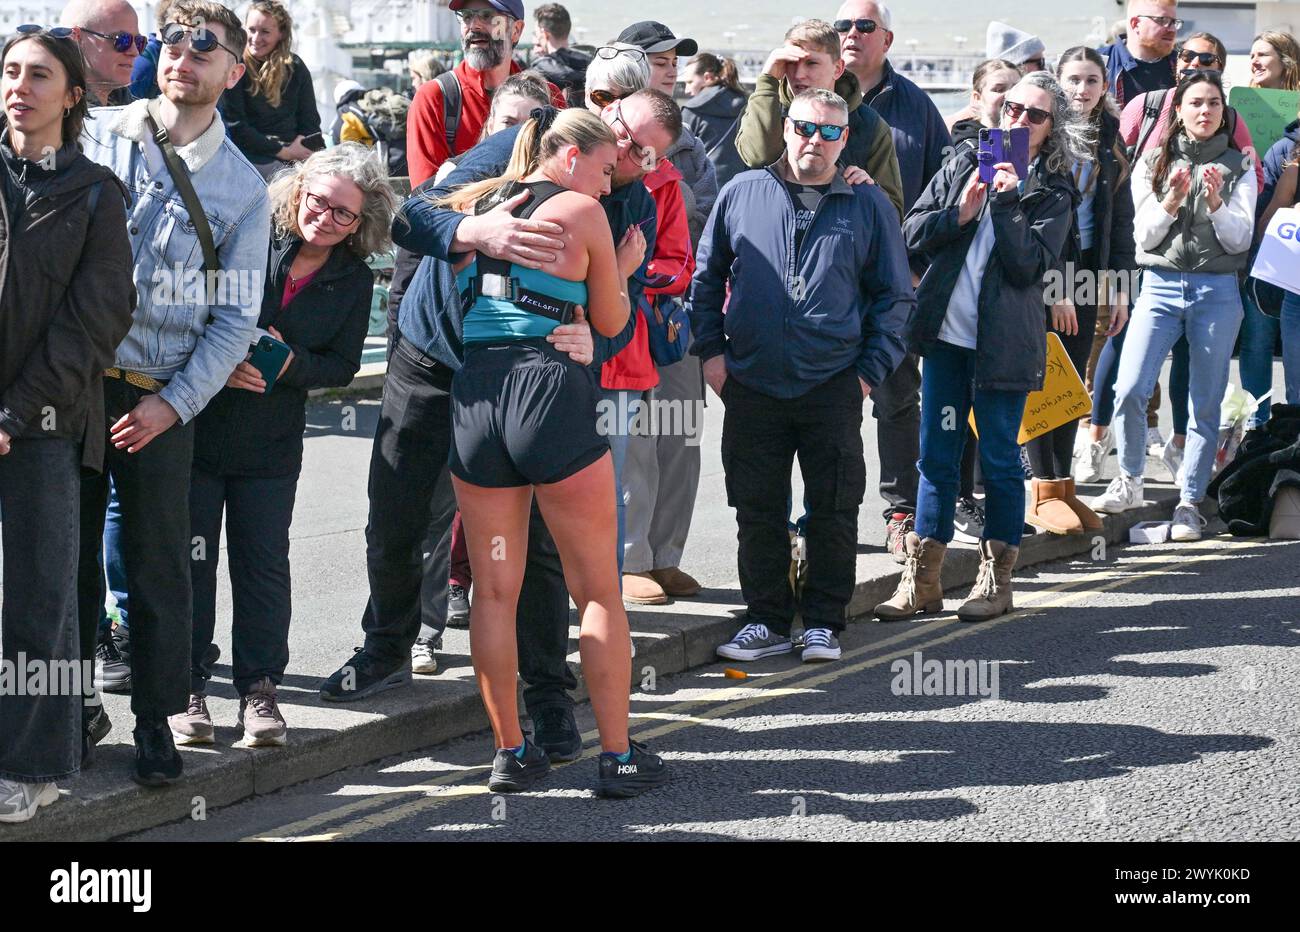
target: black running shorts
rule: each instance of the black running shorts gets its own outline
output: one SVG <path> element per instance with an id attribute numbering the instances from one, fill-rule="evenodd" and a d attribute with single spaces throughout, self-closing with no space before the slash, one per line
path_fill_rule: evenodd
<path id="1" fill-rule="evenodd" d="M 608 440 L 597 432 L 597 406 L 600 396 L 593 371 L 554 349 L 544 338 L 465 346 L 465 362 L 452 381 L 453 440 L 449 459 L 449 470 L 459 479 L 480 487 L 503 488 L 555 483 L 569 477 L 595 462 L 610 449 Z"/>

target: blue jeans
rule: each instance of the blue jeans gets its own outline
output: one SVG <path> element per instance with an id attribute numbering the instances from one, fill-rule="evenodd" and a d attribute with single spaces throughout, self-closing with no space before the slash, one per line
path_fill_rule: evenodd
<path id="1" fill-rule="evenodd" d="M 1300 294 L 1287 292 L 1282 305 L 1280 326 L 1282 335 L 1285 391 L 1286 395 L 1285 401 L 1289 404 L 1300 404 Z"/>
<path id="2" fill-rule="evenodd" d="M 601 389 L 602 401 L 609 403 L 610 416 L 601 418 L 600 423 L 611 425 L 607 437 L 611 448 L 615 478 L 616 511 L 617 515 L 617 561 L 621 580 L 624 558 L 625 528 L 625 511 L 626 505 L 621 477 L 627 451 L 631 426 L 643 402 L 643 392 L 638 390 Z"/>
<path id="3" fill-rule="evenodd" d="M 983 538 L 1018 546 L 1023 532 L 1025 504 L 1024 477 L 1017 440 L 1028 392 L 982 390 L 974 388 L 975 352 L 939 341 L 925 356 L 922 374 L 922 393 L 918 499 L 915 533 L 947 543 L 952 542 L 956 503 L 959 492 L 962 457 L 970 411 L 973 406 L 979 435 L 979 454 L 984 479 L 986 522 Z"/>
<path id="4" fill-rule="evenodd" d="M 1126 334 L 1130 327 L 1126 326 L 1124 330 L 1108 340 L 1099 356 L 1094 376 L 1093 411 L 1089 422 L 1100 427 L 1110 426 L 1115 409 L 1115 387 Z M 1189 386 L 1189 358 L 1190 348 L 1184 336 L 1175 342 L 1169 376 L 1169 394 L 1174 434 L 1186 435 L 1189 417 L 1188 408 Z"/>
<path id="5" fill-rule="evenodd" d="M 1244 313 L 1240 336 L 1239 368 L 1242 388 L 1257 398 L 1268 392 L 1272 386 L 1274 348 L 1281 328 L 1279 319 L 1267 315 L 1260 311 L 1247 291 L 1242 290 L 1242 301 Z M 1248 429 L 1260 426 L 1268 420 L 1272 403 L 1282 400 L 1271 396 L 1256 412 L 1248 423 Z"/>
<path id="6" fill-rule="evenodd" d="M 1209 483 L 1218 442 L 1221 403 L 1229 376 L 1231 356 L 1244 311 L 1234 274 L 1182 273 L 1146 268 L 1140 295 L 1135 305 L 1116 384 L 1115 432 L 1121 469 L 1129 476 L 1142 477 L 1146 459 L 1146 407 L 1166 356 L 1180 337 L 1186 337 L 1190 347 L 1190 383 L 1191 417 L 1185 454 L 1186 474 L 1182 500 L 1199 504 Z"/>
<path id="7" fill-rule="evenodd" d="M 128 631 L 128 591 L 125 564 L 121 543 L 122 525 L 121 508 L 115 488 L 110 480 L 103 541 L 103 558 L 108 587 L 114 598 L 119 615 L 119 626 L 123 632 Z M 106 609 L 101 613 L 100 634 L 106 634 L 112 628 Z"/>

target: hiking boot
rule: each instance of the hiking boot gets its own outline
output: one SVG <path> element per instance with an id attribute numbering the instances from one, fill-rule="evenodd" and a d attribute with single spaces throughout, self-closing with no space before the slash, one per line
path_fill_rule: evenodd
<path id="1" fill-rule="evenodd" d="M 175 747 L 166 718 L 151 720 L 137 718 L 137 723 L 133 731 L 136 758 L 133 779 L 142 785 L 156 787 L 165 785 L 179 778 L 183 770 L 183 761 Z"/>
<path id="2" fill-rule="evenodd" d="M 129 631 L 115 624 L 109 631 L 101 636 L 95 652 L 95 686 L 105 692 L 118 693 L 130 693 L 132 678 L 130 662 L 130 648 Z"/>
<path id="3" fill-rule="evenodd" d="M 630 798 L 669 782 L 669 774 L 665 763 L 659 755 L 652 754 L 644 744 L 636 741 L 629 741 L 630 757 L 625 761 L 620 759 L 620 755 L 609 752 L 602 752 L 599 757 L 597 795 L 606 798 Z"/>
<path id="4" fill-rule="evenodd" d="M 958 609 L 958 619 L 964 622 L 977 622 L 995 618 L 1013 609 L 1011 582 L 1011 575 L 1018 557 L 1019 549 L 1002 542 L 985 540 L 980 544 L 981 562 L 978 578 L 967 599 Z"/>
<path id="5" fill-rule="evenodd" d="M 789 637 L 770 631 L 765 624 L 751 623 L 743 626 L 732 639 L 716 648 L 716 654 L 723 658 L 744 661 L 756 660 L 769 656 L 789 653 L 793 651 L 793 642 Z"/>
<path id="6" fill-rule="evenodd" d="M 287 742 L 287 725 L 279 710 L 276 695 L 276 686 L 269 677 L 263 677 L 251 686 L 248 693 L 241 697 L 239 716 L 244 735 L 244 747 L 284 746 Z"/>
<path id="7" fill-rule="evenodd" d="M 1119 514 L 1125 511 L 1143 506 L 1143 477 L 1134 477 L 1121 473 L 1107 486 L 1106 492 L 1091 501 L 1092 510 L 1102 514 Z"/>
<path id="8" fill-rule="evenodd" d="M 625 573 L 622 577 L 623 586 L 622 597 L 625 602 L 647 605 L 657 605 L 668 604 L 668 595 L 659 582 L 649 573 Z"/>
<path id="9" fill-rule="evenodd" d="M 388 689 L 411 684 L 410 659 L 394 662 L 382 660 L 362 648 L 356 648 L 352 658 L 320 685 L 320 698 L 325 701 L 336 702 L 357 701 Z"/>
<path id="10" fill-rule="evenodd" d="M 582 737 L 577 725 L 572 708 L 568 706 L 550 706 L 529 714 L 533 724 L 535 743 L 545 751 L 552 762 L 557 763 L 572 761 L 581 756 L 583 745 Z"/>
<path id="11" fill-rule="evenodd" d="M 650 576 L 659 583 L 666 595 L 673 597 L 692 597 L 698 594 L 701 589 L 700 583 L 677 567 L 650 570 Z"/>
<path id="12" fill-rule="evenodd" d="M 1075 479 L 1060 480 L 1064 483 L 1062 499 L 1071 509 L 1079 520 L 1084 533 L 1100 531 L 1104 525 L 1099 515 L 1077 497 Z"/>
<path id="13" fill-rule="evenodd" d="M 437 673 L 438 667 L 433 639 L 418 638 L 412 647 L 411 652 L 412 673 L 423 675 L 433 675 Z"/>
<path id="14" fill-rule="evenodd" d="M 932 538 L 921 539 L 915 532 L 908 532 L 905 541 L 906 560 L 898 587 L 891 599 L 876 606 L 873 613 L 882 621 L 900 620 L 919 613 L 943 611 L 943 591 L 941 583 L 941 572 L 947 547 L 944 543 Z"/>
<path id="15" fill-rule="evenodd" d="M 168 725 L 175 742 L 182 745 L 214 744 L 214 727 L 206 703 L 206 698 L 204 694 L 190 693 L 186 712 L 168 716 Z"/>
<path id="16" fill-rule="evenodd" d="M 458 584 L 450 583 L 448 587 L 447 614 L 447 626 L 458 628 L 468 628 L 470 623 L 470 605 L 467 590 Z"/>
<path id="17" fill-rule="evenodd" d="M 510 748 L 499 748 L 496 753 L 488 785 L 490 791 L 508 793 L 525 791 L 550 772 L 550 759 L 546 751 L 525 736 L 521 754 Z"/>
<path id="18" fill-rule="evenodd" d="M 58 788 L 54 782 L 22 782 L 0 778 L 0 823 L 19 823 L 27 821 L 33 817 L 39 809 L 56 801 L 59 796 Z"/>
<path id="19" fill-rule="evenodd" d="M 1056 535 L 1081 534 L 1084 529 L 1080 518 L 1065 500 L 1067 489 L 1065 480 L 1047 480 L 1033 479 L 1031 504 L 1026 519 L 1032 525 Z M 1071 488 L 1074 480 L 1069 480 Z"/>
<path id="20" fill-rule="evenodd" d="M 901 564 L 906 562 L 907 556 L 905 543 L 907 535 L 914 531 L 915 515 L 901 512 L 892 514 L 887 524 L 886 533 L 886 549 L 893 557 L 896 562 Z"/>

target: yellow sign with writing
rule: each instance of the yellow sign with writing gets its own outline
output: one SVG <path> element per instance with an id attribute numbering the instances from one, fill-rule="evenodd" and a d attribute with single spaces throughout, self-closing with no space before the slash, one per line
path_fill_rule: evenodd
<path id="1" fill-rule="evenodd" d="M 1081 378 L 1069 357 L 1058 334 L 1048 331 L 1046 369 L 1043 389 L 1028 394 L 1017 443 L 1022 445 L 1063 425 L 1090 414 L 1092 410 L 1091 399 Z M 973 409 L 970 414 L 970 425 L 978 436 Z"/>

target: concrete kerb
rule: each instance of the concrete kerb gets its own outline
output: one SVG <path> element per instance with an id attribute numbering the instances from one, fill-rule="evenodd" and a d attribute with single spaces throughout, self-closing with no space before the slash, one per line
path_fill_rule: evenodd
<path id="1" fill-rule="evenodd" d="M 252 750 L 230 747 L 234 729 L 218 729 L 218 747 L 199 754 L 186 752 L 186 777 L 180 783 L 160 789 L 145 789 L 127 781 L 129 746 L 118 746 L 88 773 L 94 778 L 26 824 L 0 826 L 0 841 L 103 841 L 194 816 L 199 798 L 206 809 L 224 806 L 379 759 L 431 746 L 486 729 L 487 722 L 472 679 L 419 678 L 411 688 L 389 691 L 368 702 L 330 706 L 310 697 L 299 710 L 304 716 L 310 707 L 314 725 L 326 718 L 329 727 L 293 727 L 288 748 Z M 705 589 L 697 598 L 654 608 L 628 607 L 636 645 L 632 678 L 638 690 L 649 673 L 661 677 L 716 662 L 715 647 L 734 634 L 744 607 L 737 589 Z M 1153 502 L 1123 515 L 1107 517 L 1100 534 L 1062 537 L 1040 533 L 1023 540 L 1019 568 L 1091 552 L 1099 535 L 1110 545 L 1126 541 L 1129 528 L 1138 522 L 1167 518 L 1177 490 L 1147 487 Z M 886 556 L 875 552 L 858 556 L 858 580 L 849 610 L 854 621 L 870 621 L 870 609 L 893 593 L 901 569 Z M 945 561 L 944 584 L 950 590 L 972 584 L 978 571 L 978 553 L 974 547 L 954 546 Z M 587 692 L 580 676 L 575 699 L 586 702 Z"/>

